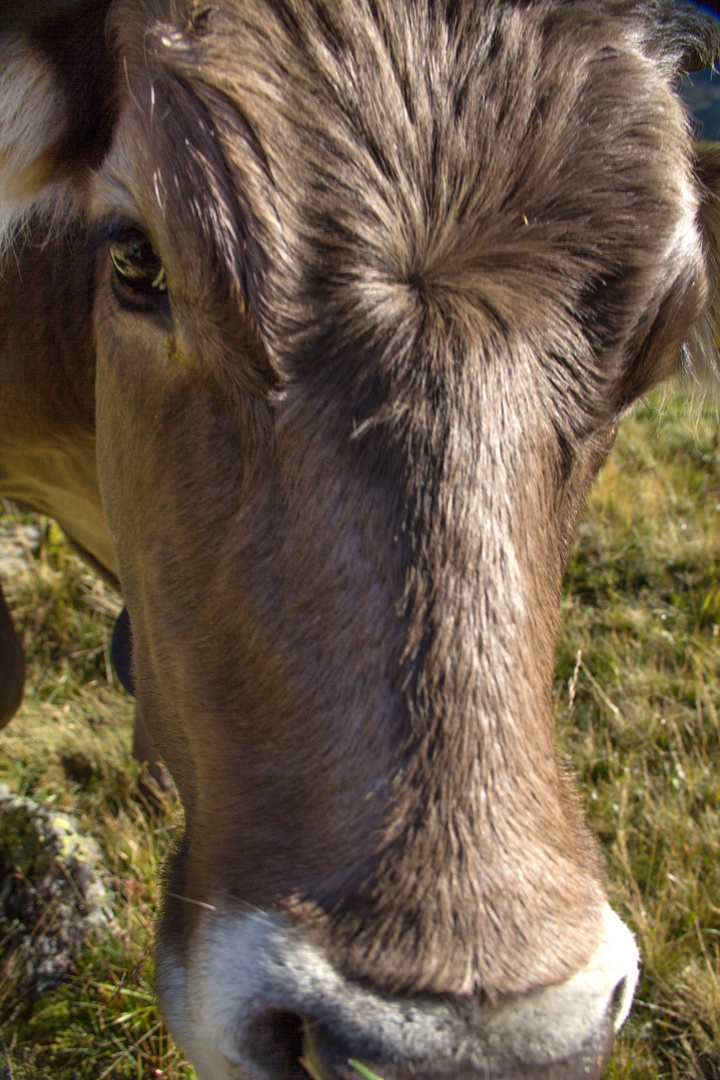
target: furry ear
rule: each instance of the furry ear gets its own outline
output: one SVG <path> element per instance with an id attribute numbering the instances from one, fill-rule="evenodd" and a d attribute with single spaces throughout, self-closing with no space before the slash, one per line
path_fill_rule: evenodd
<path id="1" fill-rule="evenodd" d="M 696 173 L 699 187 L 700 203 L 698 219 L 708 283 L 708 295 L 703 311 L 686 345 L 686 364 L 692 374 L 702 386 L 717 393 L 720 383 L 720 144 L 698 144 L 696 151 Z"/>
<path id="2" fill-rule="evenodd" d="M 104 24 L 108 0 L 30 0 L 21 2 L 3 3 L 0 19 L 0 229 L 8 229 L 8 223 L 28 212 L 36 204 L 61 199 L 67 202 L 82 183 L 82 177 L 87 167 L 97 163 L 108 148 L 114 116 L 113 76 L 105 47 Z"/>
<path id="3" fill-rule="evenodd" d="M 720 8 L 718 4 L 703 3 L 692 0 L 643 0 L 638 6 L 637 14 L 640 22 L 640 36 L 644 51 L 663 66 L 669 75 L 697 71 L 712 65 L 720 60 Z"/>

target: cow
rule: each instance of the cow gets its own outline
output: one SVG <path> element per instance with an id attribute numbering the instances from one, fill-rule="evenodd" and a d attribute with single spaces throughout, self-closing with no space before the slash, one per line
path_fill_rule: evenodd
<path id="1" fill-rule="evenodd" d="M 0 21 L 0 207 L 2 211 L 0 495 L 55 517 L 81 552 L 122 590 L 133 634 L 132 673 L 141 716 L 180 793 L 186 826 L 167 869 L 157 936 L 156 986 L 167 1023 L 204 1080 L 349 1080 L 358 1061 L 387 1080 L 599 1078 L 633 997 L 639 959 L 632 935 L 608 905 L 597 851 L 553 743 L 551 684 L 561 581 L 590 485 L 632 404 L 684 364 L 712 376 L 716 346 L 720 152 L 694 144 L 678 91 L 680 76 L 720 59 L 720 34 L 710 12 L 691 3 L 656 0 L 32 0 L 4 5 Z M 0 606 L 1 718 L 7 722 L 22 694 L 22 656 L 4 603 Z"/>

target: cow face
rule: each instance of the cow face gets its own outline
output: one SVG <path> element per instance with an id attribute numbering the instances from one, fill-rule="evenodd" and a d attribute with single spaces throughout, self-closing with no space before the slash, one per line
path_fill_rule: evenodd
<path id="1" fill-rule="evenodd" d="M 186 813 L 185 837 L 171 863 L 159 932 L 158 985 L 167 1017 L 204 1078 L 307 1076 L 348 1075 L 348 1058 L 368 1061 L 385 1076 L 597 1077 L 630 999 L 637 969 L 634 943 L 605 902 L 597 857 L 553 748 L 550 690 L 560 582 L 587 491 L 626 408 L 679 365 L 684 343 L 712 325 L 708 293 L 715 157 L 695 159 L 675 85 L 678 71 L 714 58 L 718 39 L 710 21 L 682 5 L 601 2 L 439 3 L 118 0 L 16 21 L 4 40 L 2 160 L 7 213 L 63 211 L 87 221 L 97 252 L 95 308 L 98 463 L 102 496 L 133 628 L 135 681 L 145 718 L 178 786 Z"/>

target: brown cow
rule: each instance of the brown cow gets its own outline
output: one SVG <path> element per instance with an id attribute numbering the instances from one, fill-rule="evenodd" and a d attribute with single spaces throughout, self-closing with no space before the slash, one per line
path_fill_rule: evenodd
<path id="1" fill-rule="evenodd" d="M 634 942 L 607 904 L 596 852 L 554 751 L 550 694 L 560 581 L 588 489 L 626 409 L 712 335 L 720 166 L 717 153 L 694 151 L 677 91 L 678 74 L 720 58 L 720 39 L 712 19 L 690 5 L 662 0 L 50 0 L 10 5 L 0 20 L 0 181 L 4 228 L 0 494 L 54 515 L 94 562 L 119 578 L 132 621 L 138 702 L 184 802 L 187 830 L 170 866 L 158 936 L 157 985 L 169 1024 L 205 1080 L 348 1077 L 355 1057 L 390 1079 L 598 1077 L 629 1006 L 638 969 Z M 2 607 L 0 640 L 8 660 L 5 717 L 18 699 L 22 665 Z"/>

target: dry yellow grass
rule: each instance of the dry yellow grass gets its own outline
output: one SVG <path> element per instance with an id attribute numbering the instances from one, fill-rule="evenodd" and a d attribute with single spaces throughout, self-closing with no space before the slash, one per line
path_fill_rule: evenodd
<path id="1" fill-rule="evenodd" d="M 609 1077 L 720 1078 L 720 723 L 720 461 L 717 412 L 689 407 L 681 396 L 667 400 L 663 408 L 647 404 L 624 426 L 616 450 L 594 488 L 568 579 L 564 603 L 564 629 L 557 656 L 556 710 L 563 749 L 577 772 L 590 819 L 605 848 L 611 900 L 634 929 L 643 955 L 643 973 L 632 1018 L 623 1031 Z M 569 689 L 581 651 L 573 707 L 568 717 Z"/>

